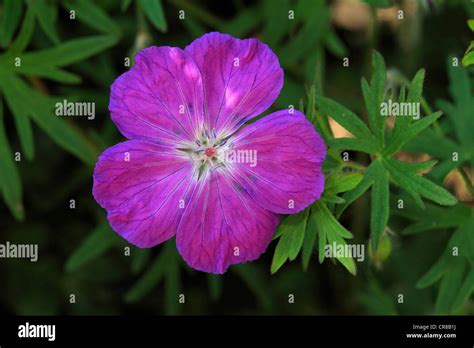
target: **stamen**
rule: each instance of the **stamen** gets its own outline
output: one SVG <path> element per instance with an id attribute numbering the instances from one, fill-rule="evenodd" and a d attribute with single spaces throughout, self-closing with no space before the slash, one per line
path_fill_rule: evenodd
<path id="1" fill-rule="evenodd" d="M 205 150 L 205 154 L 210 157 L 215 155 L 217 152 L 217 150 L 213 148 L 209 148 Z"/>

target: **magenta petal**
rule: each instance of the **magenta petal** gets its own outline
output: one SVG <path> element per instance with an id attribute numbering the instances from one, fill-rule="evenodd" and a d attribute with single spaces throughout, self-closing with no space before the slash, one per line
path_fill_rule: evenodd
<path id="1" fill-rule="evenodd" d="M 170 142 L 182 139 L 194 140 L 197 133 L 198 124 L 202 124 L 203 106 L 203 93 L 201 76 L 198 68 L 191 57 L 181 49 L 168 47 L 150 47 L 142 50 L 135 56 L 135 65 L 128 71 L 115 80 L 112 86 L 109 107 L 112 119 L 116 124 L 124 136 L 130 139 L 143 140 L 154 142 L 158 139 Z"/>
<path id="2" fill-rule="evenodd" d="M 275 213 L 282 214 L 292 214 L 302 210 L 320 197 L 324 189 L 324 177 L 322 171 L 322 164 L 325 158 L 326 150 L 324 142 L 312 125 L 301 112 L 295 111 L 283 110 L 271 114 L 245 127 L 229 140 L 235 143 L 234 152 L 249 153 L 256 150 L 256 163 L 234 163 L 232 174 L 251 196 L 257 202 L 263 207 Z"/>
<path id="3" fill-rule="evenodd" d="M 283 82 L 283 72 L 280 66 L 278 59 L 268 46 L 256 39 L 241 40 L 228 35 L 214 32 L 205 35 L 197 39 L 185 48 L 200 68 L 204 83 L 206 104 L 206 114 L 205 119 L 210 129 L 216 128 L 217 133 L 230 134 L 246 121 L 258 115 L 267 109 L 276 99 L 281 89 Z"/>
<path id="4" fill-rule="evenodd" d="M 203 271 L 220 274 L 224 273 L 230 265 L 257 259 L 266 249 L 271 240 L 279 221 L 278 216 L 262 208 L 254 202 L 246 192 L 220 169 L 216 169 L 210 173 L 208 177 L 195 192 L 183 215 L 177 231 L 176 240 L 178 250 L 184 259 L 192 268 Z"/>
<path id="5" fill-rule="evenodd" d="M 100 156 L 95 168 L 93 194 L 96 200 L 108 213 L 108 219 L 113 229 L 129 242 L 140 247 L 151 247 L 167 240 L 175 234 L 187 197 L 187 193 L 192 191 L 191 178 L 191 169 L 192 165 L 190 161 L 176 156 L 166 147 L 140 141 L 126 141 L 109 148 Z"/>

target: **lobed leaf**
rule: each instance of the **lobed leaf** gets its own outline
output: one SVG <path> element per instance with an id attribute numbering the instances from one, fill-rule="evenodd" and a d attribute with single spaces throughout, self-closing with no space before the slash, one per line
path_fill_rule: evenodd
<path id="1" fill-rule="evenodd" d="M 352 238 L 352 234 L 339 223 L 326 206 L 320 201 L 318 201 L 312 205 L 312 209 L 314 212 L 317 229 L 319 232 L 323 231 L 327 241 L 331 246 L 334 243 L 339 246 L 339 244 L 343 246 L 347 244 L 344 239 L 347 238 Z M 338 255 L 337 259 L 351 274 L 356 275 L 356 266 L 354 260 L 350 257 L 339 257 Z M 320 256 L 321 254 L 321 240 L 320 238 Z M 323 242 L 324 246 L 326 245 L 326 241 Z"/>
<path id="2" fill-rule="evenodd" d="M 438 111 L 428 116 L 424 117 L 417 121 L 411 124 L 404 130 L 394 131 L 391 136 L 387 146 L 384 148 L 383 153 L 385 156 L 389 156 L 393 154 L 399 150 L 409 141 L 432 124 L 434 122 L 442 115 L 442 111 Z"/>
<path id="3" fill-rule="evenodd" d="M 18 96 L 28 108 L 30 117 L 59 145 L 82 160 L 86 163 L 91 165 L 95 163 L 96 157 L 96 150 L 91 143 L 88 142 L 85 137 L 74 128 L 70 126 L 63 120 L 56 116 L 54 112 L 55 100 L 42 95 L 28 86 L 19 78 L 15 76 L 10 76 L 8 82 L 11 88 Z"/>
<path id="4" fill-rule="evenodd" d="M 441 205 L 453 205 L 457 203 L 457 199 L 445 189 L 422 177 L 414 174 L 405 172 L 402 164 L 401 166 L 399 161 L 390 159 L 384 159 L 383 164 L 390 173 L 392 178 L 396 184 L 411 194 L 415 199 L 419 201 L 419 195 L 427 198 Z"/>
<path id="5" fill-rule="evenodd" d="M 306 209 L 300 213 L 288 216 L 278 228 L 276 235 L 281 235 L 275 251 L 271 267 L 271 273 L 274 274 L 288 260 L 293 261 L 297 256 L 302 246 L 305 232 L 309 209 Z"/>
<path id="6" fill-rule="evenodd" d="M 328 98 L 320 96 L 316 96 L 316 102 L 318 107 L 327 114 L 343 127 L 355 136 L 359 138 L 365 139 L 368 141 L 375 141 L 370 131 L 367 127 L 359 117 L 351 111 L 345 107 L 338 103 Z"/>

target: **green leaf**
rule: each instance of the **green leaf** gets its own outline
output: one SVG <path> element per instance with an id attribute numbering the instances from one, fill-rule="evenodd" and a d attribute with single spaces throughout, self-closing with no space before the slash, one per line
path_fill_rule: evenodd
<path id="1" fill-rule="evenodd" d="M 246 263 L 233 266 L 232 269 L 247 285 L 251 291 L 255 294 L 258 304 L 260 304 L 265 313 L 270 313 L 274 306 L 274 302 L 271 289 L 266 281 L 263 272 L 254 264 L 250 263 Z"/>
<path id="2" fill-rule="evenodd" d="M 24 216 L 24 211 L 22 201 L 22 190 L 20 177 L 16 166 L 14 162 L 14 155 L 10 147 L 4 127 L 3 114 L 3 100 L 0 95 L 0 174 L 0 188 L 3 194 L 4 201 L 16 219 L 23 220 Z"/>
<path id="3" fill-rule="evenodd" d="M 407 97 L 405 98 L 405 85 L 402 86 L 400 93 L 399 102 L 416 103 L 421 103 L 423 85 L 425 74 L 425 69 L 420 69 L 415 75 L 410 85 Z M 387 143 L 393 146 L 397 145 L 397 141 L 391 140 L 395 137 L 398 137 L 406 131 L 412 121 L 413 115 L 406 115 L 402 114 L 395 117 L 395 123 L 393 128 L 388 138 Z"/>
<path id="4" fill-rule="evenodd" d="M 372 93 L 374 97 L 374 101 L 378 106 L 383 100 L 384 90 L 385 86 L 386 74 L 386 68 L 384 60 L 381 54 L 377 51 L 373 51 L 372 58 L 372 66 L 371 87 Z"/>
<path id="5" fill-rule="evenodd" d="M 285 45 L 280 50 L 279 58 L 282 66 L 288 66 L 296 63 L 307 57 L 315 47 L 319 46 L 328 28 L 330 15 L 328 9 L 324 6 L 322 2 L 316 1 L 299 1 L 299 8 L 295 9 L 295 14 L 300 13 L 303 15 L 301 16 L 296 15 L 296 18 L 300 17 L 305 20 L 300 30 L 293 36 L 291 40 L 287 40 Z M 289 21 L 287 19 L 282 22 Z"/>
<path id="6" fill-rule="evenodd" d="M 439 134 L 431 128 L 427 128 L 414 139 L 411 140 L 403 149 L 412 152 L 425 153 L 437 158 L 445 159 L 449 159 L 450 162 L 452 162 L 452 153 L 459 150 L 460 146 L 450 139 L 443 136 Z M 459 155 L 462 157 L 462 154 Z"/>
<path id="7" fill-rule="evenodd" d="M 291 261 L 295 259 L 301 248 L 303 242 L 305 229 L 306 229 L 306 222 L 308 215 L 308 208 L 302 212 L 287 217 L 280 225 L 276 233 L 274 233 L 281 236 L 276 247 L 271 266 L 271 272 L 272 274 L 276 273 L 289 258 Z"/>
<path id="8" fill-rule="evenodd" d="M 468 25 L 471 31 L 474 31 L 474 19 L 469 19 L 467 22 Z"/>
<path id="9" fill-rule="evenodd" d="M 386 69 L 383 57 L 375 50 L 372 55 L 372 72 L 370 89 L 365 79 L 362 79 L 361 85 L 368 112 L 370 126 L 378 142 L 380 148 L 383 144 L 385 124 L 386 118 L 381 116 L 379 111 L 380 109 L 380 105 L 383 101 L 386 76 Z"/>
<path id="10" fill-rule="evenodd" d="M 0 45 L 5 48 L 9 43 L 19 23 L 22 14 L 23 2 L 18 0 L 3 0 L 3 13 L 0 26 Z"/>
<path id="11" fill-rule="evenodd" d="M 439 259 L 430 269 L 427 273 L 422 276 L 416 284 L 416 287 L 420 289 L 425 288 L 433 284 L 441 278 L 447 270 L 448 264 L 450 259 L 450 255 L 445 255 Z"/>
<path id="12" fill-rule="evenodd" d="M 422 288 L 429 286 L 441 279 L 441 281 L 436 303 L 436 312 L 439 314 L 446 314 L 451 313 L 459 309 L 472 293 L 474 289 L 474 240 L 472 232 L 474 228 L 474 214 L 471 208 L 460 204 L 450 208 L 443 208 L 432 205 L 428 205 L 426 211 L 422 214 L 415 209 L 410 211 L 407 217 L 422 221 L 434 221 L 441 225 L 447 220 L 457 220 L 457 229 L 452 235 L 443 253 L 431 268 L 418 282 L 416 286 Z M 459 253 L 455 255 L 454 246 Z"/>
<path id="13" fill-rule="evenodd" d="M 410 85 L 406 101 L 411 103 L 412 102 L 420 102 L 422 95 L 424 81 L 425 75 L 425 69 L 420 69 L 415 75 Z"/>
<path id="14" fill-rule="evenodd" d="M 221 297 L 222 293 L 222 280 L 220 276 L 219 275 L 211 274 L 207 274 L 208 283 L 211 299 L 214 301 L 218 300 Z"/>
<path id="15" fill-rule="evenodd" d="M 474 51 L 470 51 L 463 57 L 462 62 L 463 66 L 465 66 L 466 67 L 471 65 L 474 64 Z"/>
<path id="16" fill-rule="evenodd" d="M 136 302 L 139 300 L 155 287 L 163 278 L 167 269 L 169 261 L 172 256 L 171 253 L 173 252 L 172 248 L 175 246 L 169 240 L 163 247 L 159 254 L 147 269 L 140 279 L 129 289 L 125 295 L 125 302 Z"/>
<path id="17" fill-rule="evenodd" d="M 130 5 L 132 1 L 133 0 L 122 0 L 121 6 L 121 10 L 122 12 L 126 12 Z"/>
<path id="18" fill-rule="evenodd" d="M 186 18 L 186 20 L 182 21 L 183 24 L 189 33 L 190 33 L 193 38 L 197 38 L 207 33 L 207 31 L 205 27 L 198 21 L 193 18 L 189 17 L 190 18 Z"/>
<path id="19" fill-rule="evenodd" d="M 406 143 L 432 124 L 434 122 L 442 115 L 442 111 L 438 111 L 428 116 L 424 117 L 417 121 L 409 125 L 406 129 L 397 131 L 396 133 L 392 133 L 389 141 L 389 145 L 384 149 L 383 154 L 387 156 L 391 155 L 396 152 L 403 147 Z"/>
<path id="20" fill-rule="evenodd" d="M 446 219 L 448 220 L 440 221 L 433 220 L 429 221 L 421 221 L 413 224 L 405 228 L 402 232 L 403 235 L 411 235 L 416 234 L 427 231 L 439 230 L 444 229 L 457 227 L 459 222 L 454 219 Z"/>
<path id="21" fill-rule="evenodd" d="M 355 136 L 361 138 L 368 140 L 375 140 L 367 127 L 359 117 L 351 111 L 340 104 L 328 98 L 320 96 L 316 96 L 316 102 L 318 107 L 332 118 L 343 127 Z"/>
<path id="22" fill-rule="evenodd" d="M 317 228 L 315 219 L 314 214 L 310 211 L 307 222 L 307 224 L 302 247 L 302 258 L 303 270 L 307 270 L 312 255 L 317 234 Z"/>
<path id="23" fill-rule="evenodd" d="M 289 251 L 289 260 L 292 261 L 297 257 L 300 251 L 302 246 L 307 225 L 308 214 L 310 209 L 305 209 L 304 211 L 298 214 L 299 218 L 298 223 L 294 225 L 293 231 L 290 232 L 293 236 L 292 242 Z"/>
<path id="24" fill-rule="evenodd" d="M 474 156 L 471 151 L 474 147 L 474 138 L 472 135 L 472 129 L 474 129 L 474 117 L 472 117 L 472 111 L 474 108 L 474 95 L 472 92 L 471 84 L 469 76 L 468 69 L 461 67 L 453 67 L 452 64 L 448 64 L 449 86 L 449 90 L 453 100 L 453 102 L 448 110 L 445 106 L 450 104 L 446 102 L 443 104 L 437 103 L 448 115 L 450 120 L 454 126 L 454 130 L 457 138 L 462 145 L 463 149 L 457 152 L 463 152 L 470 153 L 471 162 L 474 166 Z"/>
<path id="25" fill-rule="evenodd" d="M 170 253 L 170 258 L 167 263 L 167 269 L 166 269 L 164 285 L 165 291 L 165 311 L 166 315 L 176 315 L 180 313 L 182 307 L 178 301 L 180 293 L 180 288 L 181 286 L 180 281 L 179 266 L 177 256 L 177 252 L 175 251 Z"/>
<path id="26" fill-rule="evenodd" d="M 258 15 L 258 11 L 254 8 L 247 8 L 238 12 L 238 13 L 234 18 L 229 21 L 227 21 L 221 29 L 221 31 L 237 37 L 244 37 L 251 33 L 259 24 L 260 18 Z"/>
<path id="27" fill-rule="evenodd" d="M 369 257 L 376 267 L 380 269 L 384 262 L 390 257 L 392 250 L 392 242 L 388 234 L 389 233 L 383 233 L 380 237 L 377 249 L 373 249 L 372 244 L 369 244 L 368 251 Z"/>
<path id="28" fill-rule="evenodd" d="M 329 210 L 326 205 L 319 201 L 312 205 L 315 216 L 315 219 L 318 232 L 324 231 L 327 239 L 330 245 L 346 245 L 344 238 L 352 238 L 352 234 L 341 225 L 332 214 Z M 347 257 L 337 257 L 338 260 L 351 274 L 356 275 L 356 266 L 354 261 L 351 257 Z M 320 240 L 320 249 L 321 247 L 321 238 Z"/>
<path id="29" fill-rule="evenodd" d="M 380 112 L 380 104 L 377 104 L 374 97 L 375 93 L 371 90 L 369 85 L 366 79 L 362 77 L 361 82 L 361 87 L 368 115 L 369 124 L 374 134 L 380 139 L 380 134 L 379 130 L 382 119 Z"/>
<path id="30" fill-rule="evenodd" d="M 60 41 L 56 28 L 57 16 L 57 9 L 56 5 L 48 1 L 44 0 L 28 0 L 27 3 L 33 10 L 38 20 L 39 24 L 43 31 L 47 36 L 53 43 L 58 44 Z"/>
<path id="31" fill-rule="evenodd" d="M 453 302 L 452 307 L 453 311 L 457 311 L 469 298 L 473 293 L 474 291 L 474 269 L 471 269 L 470 271 L 464 280 L 464 281 L 456 297 Z"/>
<path id="32" fill-rule="evenodd" d="M 291 234 L 283 233 L 279 239 L 278 243 L 273 256 L 271 267 L 271 273 L 273 274 L 277 272 L 281 267 L 288 259 L 289 252 L 292 242 L 292 238 Z"/>
<path id="33" fill-rule="evenodd" d="M 325 249 L 327 241 L 327 237 L 325 231 L 323 230 L 317 230 L 318 234 L 318 259 L 319 263 L 323 263 L 323 262 L 325 258 Z M 317 223 L 316 225 L 316 230 L 317 228 Z"/>
<path id="34" fill-rule="evenodd" d="M 23 65 L 15 69 L 17 73 L 41 77 L 60 82 L 65 83 L 69 83 L 73 84 L 81 82 L 81 78 L 77 75 L 68 72 L 57 68 L 47 66 L 35 65 Z"/>
<path id="35" fill-rule="evenodd" d="M 262 8 L 261 12 L 264 19 L 263 24 L 264 26 L 262 32 L 263 41 L 274 49 L 278 43 L 279 44 L 289 29 L 290 23 L 288 19 L 288 11 L 292 8 L 288 0 L 280 0 L 278 6 L 275 6 L 274 0 L 264 0 L 262 3 Z"/>
<path id="36" fill-rule="evenodd" d="M 346 208 L 353 202 L 368 190 L 373 183 L 375 178 L 375 172 L 374 167 L 371 163 L 364 174 L 362 179 L 356 187 L 352 190 L 347 192 L 341 197 L 345 199 L 345 203 L 338 206 L 336 212 L 336 217 L 340 217 Z"/>
<path id="37" fill-rule="evenodd" d="M 92 28 L 97 30 L 102 33 L 109 34 L 113 37 L 115 37 L 117 41 L 121 34 L 120 28 L 108 14 L 100 7 L 96 5 L 93 1 L 89 0 L 77 0 L 73 2 L 69 0 L 62 4 L 69 10 L 74 10 L 77 18 Z"/>
<path id="38" fill-rule="evenodd" d="M 462 259 L 458 258 L 453 258 L 452 262 L 450 265 L 450 270 L 445 275 L 442 279 L 435 306 L 437 314 L 450 314 L 452 311 L 453 304 L 456 299 L 458 292 L 462 285 L 463 276 L 465 269 L 465 263 Z"/>
<path id="39" fill-rule="evenodd" d="M 404 209 L 395 209 L 393 213 L 415 221 L 415 223 L 406 227 L 402 232 L 403 235 L 415 234 L 429 230 L 437 230 L 449 228 L 456 228 L 460 226 L 468 226 L 471 212 L 471 209 L 467 206 L 459 204 L 449 207 L 444 207 L 433 204 L 427 203 L 425 209 L 420 209 L 416 206 L 413 206 L 409 200 L 406 200 L 404 204 Z"/>
<path id="40" fill-rule="evenodd" d="M 112 231 L 107 222 L 108 221 L 104 221 L 93 230 L 81 243 L 78 248 L 75 249 L 66 262 L 65 267 L 66 272 L 73 272 L 86 264 L 91 262 L 101 256 L 110 249 L 118 240 L 116 233 Z"/>
<path id="41" fill-rule="evenodd" d="M 457 199 L 445 189 L 420 176 L 405 172 L 402 165 L 400 165 L 400 161 L 389 159 L 384 159 L 383 162 L 384 167 L 390 172 L 392 178 L 396 184 L 411 194 L 414 198 L 419 200 L 419 195 L 427 198 L 441 205 L 453 205 L 457 203 Z"/>
<path id="42" fill-rule="evenodd" d="M 55 142 L 66 150 L 75 155 L 86 163 L 94 165 L 97 155 L 96 149 L 86 139 L 81 133 L 55 115 L 54 111 L 55 103 L 53 99 L 44 96 L 33 90 L 20 79 L 14 76 L 10 76 L 8 82 L 11 89 L 15 90 L 28 108 L 30 116 Z"/>
<path id="43" fill-rule="evenodd" d="M 392 296 L 381 288 L 377 281 L 375 277 L 370 274 L 366 283 L 364 291 L 361 292 L 360 299 L 361 303 L 369 310 L 369 314 L 374 315 L 396 315 L 397 313 L 396 307 Z"/>
<path id="44" fill-rule="evenodd" d="M 374 180 L 371 195 L 371 216 L 370 220 L 371 232 L 371 238 L 372 248 L 376 251 L 381 236 L 388 222 L 389 216 L 389 184 L 387 172 L 378 159 L 373 162 L 374 170 Z"/>
<path id="45" fill-rule="evenodd" d="M 16 56 L 24 50 L 27 46 L 30 41 L 32 35 L 34 31 L 35 23 L 34 13 L 32 9 L 28 7 L 26 12 L 20 32 L 13 43 L 8 52 L 12 56 Z"/>
<path id="46" fill-rule="evenodd" d="M 373 141 L 373 139 L 368 139 L 368 140 L 360 138 L 337 138 L 331 139 L 328 143 L 329 147 L 336 150 L 346 150 L 359 151 L 371 154 L 375 154 L 378 150 L 377 146 Z"/>
<path id="47" fill-rule="evenodd" d="M 342 198 L 336 195 L 337 194 L 327 193 L 323 198 L 324 201 L 331 203 L 337 204 L 341 204 L 345 203 L 345 200 Z"/>
<path id="48" fill-rule="evenodd" d="M 437 162 L 436 160 L 431 160 L 427 161 L 421 162 L 416 162 L 412 163 L 399 161 L 398 165 L 402 170 L 412 174 L 417 174 L 428 169 L 429 168 L 433 167 Z"/>
<path id="49" fill-rule="evenodd" d="M 399 98 L 398 101 L 401 102 L 405 102 L 406 98 L 406 85 L 407 84 L 403 83 L 400 88 L 399 94 Z"/>
<path id="50" fill-rule="evenodd" d="M 116 41 L 114 37 L 102 35 L 104 36 L 94 36 L 70 40 L 51 48 L 24 54 L 22 57 L 22 66 L 29 65 L 54 66 L 60 67 L 81 61 L 102 51 L 105 49 L 114 45 Z"/>
<path id="51" fill-rule="evenodd" d="M 339 193 L 349 191 L 353 189 L 360 183 L 364 176 L 360 173 L 334 173 L 336 174 L 328 175 L 326 178 L 324 194 L 329 193 Z"/>
<path id="52" fill-rule="evenodd" d="M 132 253 L 132 257 L 131 270 L 133 274 L 137 274 L 141 272 L 150 258 L 150 250 L 152 249 L 140 249 L 136 248 Z"/>
<path id="53" fill-rule="evenodd" d="M 162 32 L 167 32 L 167 24 L 163 9 L 162 7 L 161 0 L 139 0 L 140 6 L 142 7 L 145 14 L 155 27 L 157 29 Z"/>
<path id="54" fill-rule="evenodd" d="M 339 37 L 335 32 L 334 30 L 329 30 L 326 36 L 325 37 L 325 43 L 327 47 L 327 48 L 331 53 L 340 58 L 346 56 L 347 52 L 347 48 Z"/>
<path id="55" fill-rule="evenodd" d="M 2 88 L 6 101 L 14 117 L 15 123 L 22 147 L 27 159 L 31 160 L 34 155 L 34 144 L 32 128 L 30 120 L 28 117 L 28 110 L 25 106 L 24 101 L 21 96 L 12 88 L 0 85 L 0 88 Z"/>

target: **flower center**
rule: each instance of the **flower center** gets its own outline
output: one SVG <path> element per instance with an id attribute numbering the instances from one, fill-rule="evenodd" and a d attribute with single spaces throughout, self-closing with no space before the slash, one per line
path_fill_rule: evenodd
<path id="1" fill-rule="evenodd" d="M 208 155 L 206 156 L 211 157 L 217 154 L 217 150 L 213 148 L 209 148 L 205 150 L 205 155 Z"/>
<path id="2" fill-rule="evenodd" d="M 194 172 L 198 180 L 205 178 L 210 171 L 220 167 L 226 167 L 225 156 L 226 152 L 232 148 L 231 142 L 228 142 L 228 137 L 219 137 L 214 130 L 211 132 L 204 128 L 199 134 L 195 142 L 185 143 L 178 147 L 180 154 L 190 158 L 193 162 Z"/>

